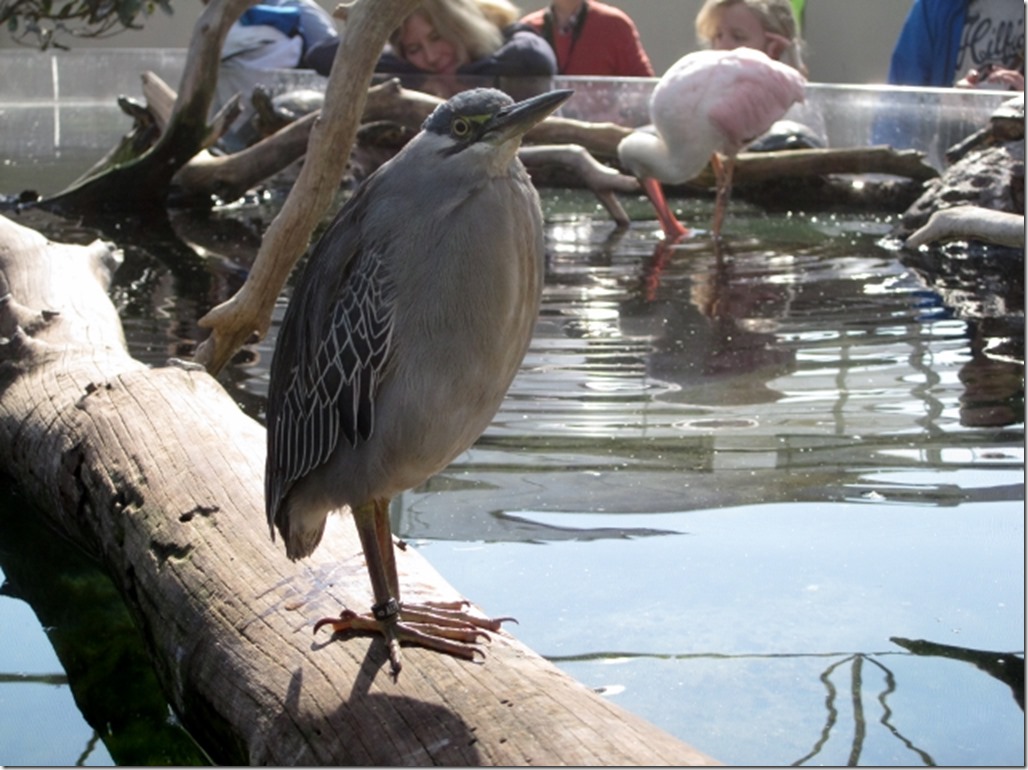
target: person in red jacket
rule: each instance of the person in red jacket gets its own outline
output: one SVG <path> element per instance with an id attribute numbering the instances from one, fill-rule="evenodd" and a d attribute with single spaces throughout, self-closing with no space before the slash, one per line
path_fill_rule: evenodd
<path id="1" fill-rule="evenodd" d="M 596 0 L 554 0 L 551 6 L 526 15 L 520 21 L 536 29 L 550 44 L 556 54 L 559 73 L 565 75 L 626 76 L 653 77 L 655 73 L 642 44 L 635 24 L 624 11 Z"/>

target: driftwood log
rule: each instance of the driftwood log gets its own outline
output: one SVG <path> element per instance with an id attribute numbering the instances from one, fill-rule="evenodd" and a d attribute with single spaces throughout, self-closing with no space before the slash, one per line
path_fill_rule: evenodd
<path id="1" fill-rule="evenodd" d="M 63 211 L 97 210 L 105 208 L 143 210 L 150 206 L 163 208 L 169 186 L 174 174 L 202 149 L 215 142 L 231 117 L 238 111 L 238 105 L 230 101 L 209 126 L 207 119 L 217 81 L 217 71 L 222 43 L 230 26 L 254 0 L 211 0 L 204 9 L 194 29 L 179 92 L 183 96 L 175 104 L 167 125 L 155 144 L 138 157 L 125 158 L 101 168 L 95 168 L 63 192 L 38 204 L 52 210 Z"/>
<path id="2" fill-rule="evenodd" d="M 981 131 L 957 146 L 958 152 L 947 152 L 948 156 L 957 158 L 941 175 L 924 186 L 922 193 L 902 215 L 890 234 L 904 239 L 918 230 L 924 230 L 914 240 L 915 244 L 930 239 L 957 237 L 978 240 L 994 241 L 1000 236 L 1000 245 L 1023 246 L 1023 220 L 1025 208 L 1025 160 L 1024 137 L 995 142 L 984 142 L 978 146 L 969 146 L 967 142 L 977 137 Z M 998 216 L 986 215 L 983 219 L 980 238 L 975 234 L 975 209 L 989 211 Z M 944 234 L 946 229 L 952 229 L 951 235 Z M 952 213 L 946 213 L 955 208 L 962 210 Z M 1021 228 L 1014 217 L 1020 219 Z"/>
<path id="3" fill-rule="evenodd" d="M 212 196 L 232 201 L 302 158 L 306 154 L 310 134 L 320 116 L 320 110 L 316 110 L 287 124 L 250 146 L 232 154 L 215 155 L 203 150 L 177 172 L 173 180 L 175 199 L 180 200 L 210 200 Z M 593 191 L 617 224 L 626 226 L 629 221 L 614 193 L 634 193 L 641 189 L 636 180 L 598 162 L 586 147 L 575 142 L 580 140 L 608 152 L 628 130 L 610 123 L 589 123 L 550 117 L 548 126 L 537 126 L 528 133 L 527 142 L 535 142 L 545 136 L 560 143 L 523 147 L 521 158 L 530 169 L 544 167 L 563 167 L 573 178 Z M 403 88 L 397 79 L 369 88 L 361 125 L 385 121 L 407 129 L 413 135 L 431 112 L 442 100 L 428 94 Z M 156 130 L 164 130 L 175 100 L 175 92 L 153 72 L 143 74 L 143 91 L 147 102 L 146 119 L 151 120 Z"/>
<path id="4" fill-rule="evenodd" d="M 939 175 L 925 160 L 922 152 L 881 147 L 796 150 L 742 153 L 737 157 L 734 178 L 736 185 L 745 186 L 788 177 L 815 177 L 834 174 L 890 174 L 922 182 Z M 595 192 L 618 224 L 622 224 L 619 208 L 607 202 L 616 193 L 638 193 L 640 185 L 597 162 L 593 156 L 616 163 L 618 143 L 633 130 L 613 123 L 596 123 L 551 116 L 526 134 L 526 145 L 546 145 L 546 156 L 537 155 L 537 163 L 564 166 Z M 180 189 L 191 196 L 218 195 L 231 199 L 302 157 L 306 149 L 306 140 L 320 112 L 316 111 L 294 121 L 241 152 L 217 157 L 202 152 L 180 171 L 175 180 Z M 369 88 L 361 122 L 389 121 L 415 132 L 441 99 L 402 87 L 396 79 Z M 144 78 L 144 91 L 151 105 L 164 101 L 156 95 L 166 87 L 149 72 Z M 715 180 L 709 168 L 688 186 L 712 188 Z M 532 161 L 523 154 L 522 158 L 532 171 Z M 571 146 L 569 153 L 560 153 L 559 148 Z M 156 121 L 160 126 L 164 118 L 157 112 Z"/>
<path id="5" fill-rule="evenodd" d="M 377 638 L 315 639 L 311 623 L 344 607 L 366 608 L 372 600 L 359 544 L 349 519 L 333 516 L 324 541 L 312 560 L 292 564 L 269 536 L 263 513 L 264 428 L 243 414 L 215 380 L 197 367 L 149 368 L 129 357 L 117 313 L 105 292 L 117 259 L 109 245 L 61 246 L 0 216 L 0 462 L 54 526 L 97 557 L 112 578 L 145 636 L 162 686 L 181 721 L 216 762 L 230 764 L 503 764 L 702 764 L 710 759 L 607 701 L 542 659 L 504 631 L 493 635 L 484 664 L 470 663 L 416 648 L 405 651 L 407 663 L 397 683 L 389 677 L 384 644 Z M 396 553 L 406 594 L 411 598 L 455 598 L 457 594 L 413 549 Z"/>
<path id="6" fill-rule="evenodd" d="M 935 211 L 930 217 L 927 223 L 916 230 L 907 238 L 904 245 L 908 248 L 915 248 L 932 243 L 957 239 L 974 240 L 1014 248 L 1023 248 L 1025 244 L 1025 219 L 1023 214 L 1018 214 L 969 205 L 961 205 Z"/>
<path id="7" fill-rule="evenodd" d="M 938 176 L 938 172 L 924 160 L 924 153 L 913 150 L 899 150 L 886 146 L 787 150 L 769 152 L 740 153 L 737 157 L 732 184 L 742 185 L 759 183 L 783 177 L 813 177 L 832 174 L 889 174 L 922 181 Z M 690 183 L 711 187 L 714 182 L 713 172 L 708 168 Z"/>

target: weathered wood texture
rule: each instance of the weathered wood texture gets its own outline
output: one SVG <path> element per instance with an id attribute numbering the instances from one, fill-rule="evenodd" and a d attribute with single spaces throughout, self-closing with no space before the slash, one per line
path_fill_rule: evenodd
<path id="1" fill-rule="evenodd" d="M 753 184 L 784 177 L 809 177 L 830 174 L 891 174 L 922 181 L 938 176 L 938 172 L 925 161 L 923 153 L 913 150 L 898 150 L 886 146 L 787 150 L 769 152 L 741 153 L 737 156 L 732 184 Z M 694 185 L 711 186 L 715 181 L 709 165 L 703 172 L 689 183 Z"/>
<path id="2" fill-rule="evenodd" d="M 199 153 L 175 175 L 174 184 L 180 197 L 208 201 L 212 195 L 230 201 L 302 158 L 307 151 L 310 134 L 320 117 L 319 109 L 287 124 L 258 142 L 236 153 L 216 156 L 206 151 Z M 550 117 L 567 134 L 557 133 L 563 144 L 523 146 L 520 156 L 530 170 L 542 167 L 561 167 L 594 192 L 617 223 L 626 226 L 629 221 L 614 193 L 638 192 L 640 186 L 636 180 L 598 162 L 585 147 L 572 143 L 575 136 L 589 141 L 592 137 L 608 144 L 613 131 L 625 135 L 628 130 L 609 124 L 589 124 Z M 403 89 L 396 79 L 370 88 L 361 122 L 366 124 L 386 119 L 416 133 L 430 112 L 443 101 L 424 93 Z M 157 75 L 148 72 L 143 75 L 143 86 L 154 124 L 163 131 L 171 104 L 175 102 L 174 93 Z M 550 127 L 536 126 L 529 133 L 529 139 L 543 135 L 556 135 Z"/>
<path id="3" fill-rule="evenodd" d="M 1025 215 L 992 210 L 978 206 L 963 205 L 934 211 L 927 223 L 915 231 L 906 239 L 905 244 L 908 248 L 916 248 L 931 243 L 957 239 L 976 240 L 1013 248 L 1023 248 L 1025 244 Z"/>
<path id="4" fill-rule="evenodd" d="M 881 146 L 742 153 L 737 157 L 733 180 L 737 185 L 756 184 L 785 177 L 813 177 L 831 174 L 891 174 L 922 181 L 938 176 L 938 172 L 924 160 L 924 153 Z M 193 194 L 236 195 L 301 157 L 306 149 L 305 140 L 319 115 L 317 111 L 295 121 L 253 146 L 235 155 L 215 157 L 199 155 L 179 172 L 175 182 Z M 544 162 L 568 166 L 600 197 L 613 192 L 635 192 L 638 188 L 620 180 L 612 184 L 600 175 L 593 155 L 611 161 L 616 160 L 618 143 L 632 132 L 631 128 L 609 123 L 593 123 L 551 116 L 527 133 L 526 145 L 546 145 L 548 156 Z M 441 100 L 431 95 L 403 88 L 396 79 L 369 88 L 361 122 L 390 121 L 416 131 Z M 713 173 L 707 168 L 690 186 L 713 187 Z M 573 146 L 568 156 L 557 155 L 557 147 Z M 154 76 L 148 74 L 147 81 L 151 89 Z"/>
<path id="5" fill-rule="evenodd" d="M 372 601 L 358 542 L 349 519 L 335 516 L 315 557 L 294 565 L 270 539 L 264 520 L 262 492 L 264 428 L 243 414 L 219 384 L 203 371 L 145 367 L 127 354 L 118 317 L 105 292 L 115 260 L 109 247 L 99 241 L 87 247 L 58 244 L 0 217 L 0 336 L 0 461 L 57 528 L 96 554 L 113 578 L 148 641 L 158 674 L 180 719 L 217 762 L 236 764 L 610 764 L 615 765 L 702 764 L 710 759 L 595 694 L 501 631 L 493 637 L 485 664 L 470 663 L 410 647 L 398 683 L 390 680 L 383 643 L 377 638 L 314 639 L 311 622 L 347 606 L 363 609 Z M 397 552 L 407 598 L 453 598 L 457 593 L 412 549 Z"/>

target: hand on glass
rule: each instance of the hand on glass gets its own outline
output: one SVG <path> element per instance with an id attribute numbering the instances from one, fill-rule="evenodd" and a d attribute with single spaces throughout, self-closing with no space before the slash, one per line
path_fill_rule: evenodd
<path id="1" fill-rule="evenodd" d="M 1002 68 L 992 64 L 987 64 L 981 68 L 970 70 L 967 75 L 955 84 L 957 88 L 1002 88 L 1008 90 L 1024 90 L 1025 82 L 1023 73 L 1016 70 Z"/>

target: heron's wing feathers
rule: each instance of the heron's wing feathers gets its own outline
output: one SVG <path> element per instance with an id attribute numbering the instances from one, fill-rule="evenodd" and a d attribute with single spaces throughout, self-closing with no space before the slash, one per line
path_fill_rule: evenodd
<path id="1" fill-rule="evenodd" d="M 342 439 L 355 446 L 374 431 L 374 398 L 389 355 L 395 298 L 394 286 L 377 247 L 362 240 L 360 224 L 360 200 L 348 205 L 314 248 L 303 276 L 289 304 L 279 335 L 272 367 L 267 413 L 268 453 L 266 472 L 266 505 L 270 523 L 292 484 L 328 460 Z"/>

